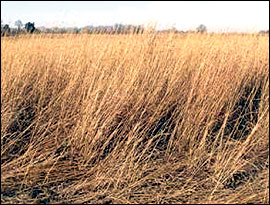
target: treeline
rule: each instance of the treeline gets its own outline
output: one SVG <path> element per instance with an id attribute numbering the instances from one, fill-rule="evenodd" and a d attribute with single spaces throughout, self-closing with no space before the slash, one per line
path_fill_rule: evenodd
<path id="1" fill-rule="evenodd" d="M 43 26 L 41 27 L 37 27 L 37 29 L 34 25 L 34 21 L 33 23 L 27 22 L 29 23 L 24 24 L 19 20 L 15 22 L 15 24 L 18 28 L 10 28 L 8 24 L 3 24 L 2 25 L 3 21 L 1 21 L 1 32 L 2 36 L 5 35 L 12 35 L 28 33 L 36 33 L 59 34 L 77 34 L 81 33 L 86 34 L 141 34 L 145 32 L 147 29 L 148 33 L 149 31 L 165 33 L 171 32 L 176 33 L 190 33 L 195 32 L 206 33 L 207 29 L 205 25 L 201 24 L 200 26 L 196 28 L 196 31 L 185 31 L 187 32 L 177 30 L 176 28 L 167 29 L 167 30 L 158 31 L 153 27 L 148 27 L 150 26 L 145 27 L 144 25 L 118 24 L 111 25 L 107 26 L 86 26 L 81 28 L 75 27 L 58 27 L 48 28 Z"/>
<path id="2" fill-rule="evenodd" d="M 83 33 L 91 34 L 96 33 L 101 33 L 118 34 L 131 34 L 129 33 L 138 34 L 142 33 L 146 30 L 145 29 L 143 25 L 130 25 L 116 24 L 112 26 L 88 26 L 81 28 L 80 32 Z"/>
<path id="3" fill-rule="evenodd" d="M 35 28 L 33 22 L 31 25 L 25 24 L 25 28 L 21 25 L 16 28 L 10 28 L 8 24 L 2 25 L 1 23 L 1 35 L 12 35 L 28 33 L 39 33 L 60 34 L 69 34 L 67 33 L 76 34 L 82 33 L 87 34 L 132 34 L 140 34 L 144 32 L 146 28 L 142 25 L 130 25 L 116 24 L 112 26 L 86 26 L 81 28 L 75 27 L 67 27 L 63 28 L 59 27 L 48 28 L 44 27 L 39 27 Z"/>
<path id="4" fill-rule="evenodd" d="M 143 33 L 145 29 L 143 25 L 130 25 L 116 24 L 112 26 L 86 26 L 81 28 L 75 27 L 61 28 L 57 27 L 51 28 L 42 27 L 38 28 L 39 32 L 46 33 L 57 33 L 61 34 L 70 33 L 76 34 L 80 33 L 91 34 L 97 34 L 95 33 L 102 34 L 100 33 L 109 34 L 127 34 L 131 33 L 136 34 Z"/>
<path id="5" fill-rule="evenodd" d="M 146 31 L 153 31 L 161 33 L 178 33 L 182 34 L 189 33 L 207 33 L 207 27 L 202 24 L 197 27 L 196 30 L 181 31 L 173 27 L 169 29 L 160 31 L 155 30 L 155 28 L 150 28 L 143 25 L 136 25 L 126 24 L 128 25 L 121 24 L 117 24 L 106 26 L 86 26 L 81 28 L 75 27 L 58 27 L 48 28 L 43 26 L 41 27 L 35 27 L 34 23 L 29 22 L 24 24 L 19 20 L 15 22 L 16 28 L 12 28 L 7 24 L 3 24 L 3 22 L 1 19 L 1 36 L 5 36 L 21 34 L 31 33 L 35 33 L 58 34 L 81 34 L 79 33 L 88 34 L 141 34 Z M 258 34 L 269 34 L 269 30 L 261 30 Z"/>

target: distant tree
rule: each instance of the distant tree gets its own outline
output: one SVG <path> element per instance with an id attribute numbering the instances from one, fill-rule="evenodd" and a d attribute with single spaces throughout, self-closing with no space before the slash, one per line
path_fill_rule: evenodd
<path id="1" fill-rule="evenodd" d="M 15 23 L 15 24 L 18 28 L 19 33 L 21 29 L 22 24 L 23 25 L 21 20 L 17 20 Z"/>
<path id="2" fill-rule="evenodd" d="M 118 34 L 123 33 L 123 32 L 125 28 L 126 27 L 122 24 L 115 24 L 114 27 L 115 32 Z"/>
<path id="3" fill-rule="evenodd" d="M 8 24 L 5 24 L 3 28 L 5 29 L 3 30 L 10 30 L 10 28 Z"/>
<path id="4" fill-rule="evenodd" d="M 171 28 L 167 30 L 167 32 L 172 33 L 177 33 L 177 29 L 173 26 Z"/>
<path id="5" fill-rule="evenodd" d="M 1 35 L 5 35 L 9 33 L 10 33 L 10 28 L 8 24 L 6 24 L 2 27 L 4 28 L 1 28 Z"/>
<path id="6" fill-rule="evenodd" d="M 207 32 L 207 27 L 204 25 L 203 24 L 199 25 L 196 29 L 196 31 L 200 33 L 203 33 Z"/>
<path id="7" fill-rule="evenodd" d="M 76 27 L 75 26 L 72 30 L 73 35 L 74 34 L 78 34 L 80 31 L 80 29 Z"/>
<path id="8" fill-rule="evenodd" d="M 34 22 L 32 23 L 29 22 L 25 24 L 25 29 L 26 29 L 28 33 L 33 33 L 35 29 Z"/>

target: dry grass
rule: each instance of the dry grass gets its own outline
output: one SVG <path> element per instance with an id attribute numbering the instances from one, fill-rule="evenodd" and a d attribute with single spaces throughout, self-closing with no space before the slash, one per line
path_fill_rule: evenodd
<path id="1" fill-rule="evenodd" d="M 41 35 L 1 38 L 1 203 L 8 203 L 253 203 L 269 203 L 269 35 L 215 35 L 193 34 L 184 35 L 147 33 L 140 35 Z"/>

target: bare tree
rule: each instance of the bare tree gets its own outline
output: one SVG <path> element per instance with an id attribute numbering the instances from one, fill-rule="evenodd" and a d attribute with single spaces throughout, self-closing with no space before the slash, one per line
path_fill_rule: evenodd
<path id="1" fill-rule="evenodd" d="M 23 25 L 21 20 L 17 20 L 15 23 L 15 24 L 18 28 L 18 32 L 20 32 L 21 28 L 22 24 Z"/>
<path id="2" fill-rule="evenodd" d="M 196 28 L 197 32 L 202 33 L 206 33 L 207 31 L 207 29 L 205 25 L 202 24 L 200 25 Z"/>

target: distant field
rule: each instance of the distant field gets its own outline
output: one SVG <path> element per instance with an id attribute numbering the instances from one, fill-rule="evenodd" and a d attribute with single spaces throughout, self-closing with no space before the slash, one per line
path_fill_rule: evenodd
<path id="1" fill-rule="evenodd" d="M 139 35 L 41 35 L 10 37 L 1 37 L 1 203 L 249 203 L 269 203 L 269 35 L 211 34 L 161 34 L 146 33 Z"/>

